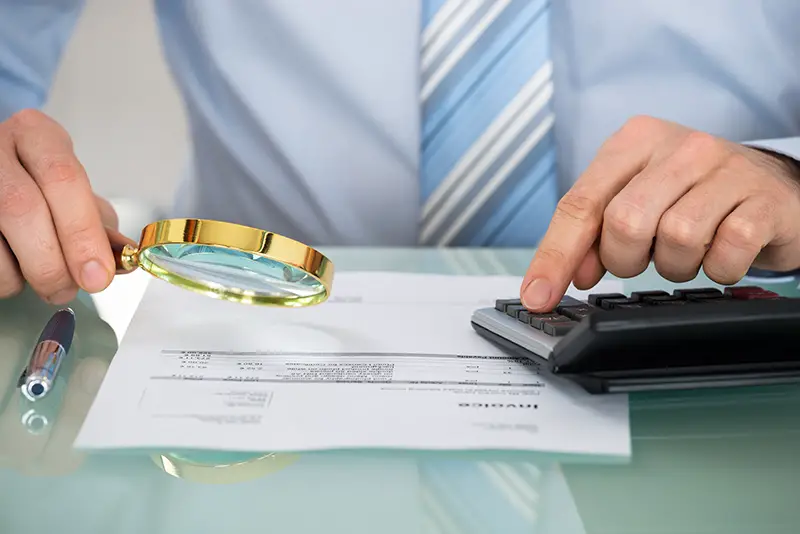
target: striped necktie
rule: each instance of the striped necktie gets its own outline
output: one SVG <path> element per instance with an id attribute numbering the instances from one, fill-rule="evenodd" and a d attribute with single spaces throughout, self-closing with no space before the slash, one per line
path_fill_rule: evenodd
<path id="1" fill-rule="evenodd" d="M 552 92 L 552 66 L 549 56 L 549 0 L 423 0 L 421 101 L 422 105 L 421 202 L 420 244 L 437 246 L 535 246 L 546 230 L 558 198 L 555 145 L 552 130 L 554 120 L 550 104 Z"/>

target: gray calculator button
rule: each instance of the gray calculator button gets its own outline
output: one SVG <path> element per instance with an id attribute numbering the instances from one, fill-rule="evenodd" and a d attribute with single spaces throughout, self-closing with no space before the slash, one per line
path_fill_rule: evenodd
<path id="1" fill-rule="evenodd" d="M 544 333 L 553 336 L 562 336 L 566 334 L 574 327 L 576 323 L 572 322 L 553 322 L 551 323 L 545 323 L 543 329 L 542 329 Z"/>
<path id="2" fill-rule="evenodd" d="M 583 305 L 560 307 L 556 308 L 558 312 L 567 317 L 576 321 L 580 321 L 598 309 L 587 304 L 581 304 Z"/>
<path id="3" fill-rule="evenodd" d="M 506 309 L 509 305 L 521 305 L 520 299 L 498 299 L 495 304 L 495 309 L 505 313 Z"/>
<path id="4" fill-rule="evenodd" d="M 511 317 L 516 318 L 517 318 L 518 314 L 519 313 L 526 310 L 525 306 L 519 305 L 510 305 L 506 307 L 505 313 Z"/>
<path id="5" fill-rule="evenodd" d="M 564 296 L 556 307 L 557 308 L 562 308 L 578 306 L 585 306 L 588 305 L 584 302 L 574 298 L 570 296 Z"/>
<path id="6" fill-rule="evenodd" d="M 537 329 L 543 330 L 544 325 L 551 323 L 567 323 L 571 322 L 570 319 L 556 312 L 548 314 L 532 314 L 530 318 L 530 325 Z"/>

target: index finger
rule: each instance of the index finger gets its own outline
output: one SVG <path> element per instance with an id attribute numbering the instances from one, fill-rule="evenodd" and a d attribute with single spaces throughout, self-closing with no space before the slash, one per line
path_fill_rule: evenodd
<path id="1" fill-rule="evenodd" d="M 114 267 L 114 262 L 94 195 L 84 169 L 73 152 L 72 143 L 66 132 L 54 121 L 43 114 L 32 114 L 21 127 L 14 128 L 13 133 L 19 160 L 38 185 L 48 205 L 63 253 L 73 278 L 86 291 L 92 293 L 102 290 L 110 283 Z"/>
<path id="2" fill-rule="evenodd" d="M 559 201 L 548 229 L 539 245 L 523 280 L 520 296 L 523 304 L 531 311 L 540 312 L 552 310 L 564 295 L 581 263 L 600 233 L 605 209 L 611 201 L 628 182 L 645 167 L 653 152 L 655 136 L 642 135 L 641 129 L 626 126 L 606 143 L 575 184 Z M 638 134 L 633 133 L 633 129 L 639 129 Z"/>

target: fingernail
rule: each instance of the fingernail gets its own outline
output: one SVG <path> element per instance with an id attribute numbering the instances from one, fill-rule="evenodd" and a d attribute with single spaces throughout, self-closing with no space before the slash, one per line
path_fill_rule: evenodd
<path id="1" fill-rule="evenodd" d="M 548 303 L 552 292 L 551 285 L 546 279 L 535 279 L 525 288 L 522 297 L 523 303 L 527 308 L 536 309 L 540 308 Z"/>
<path id="2" fill-rule="evenodd" d="M 81 277 L 82 287 L 88 292 L 92 293 L 102 291 L 107 286 L 109 278 L 109 273 L 97 260 L 92 260 L 83 265 L 81 272 Z"/>

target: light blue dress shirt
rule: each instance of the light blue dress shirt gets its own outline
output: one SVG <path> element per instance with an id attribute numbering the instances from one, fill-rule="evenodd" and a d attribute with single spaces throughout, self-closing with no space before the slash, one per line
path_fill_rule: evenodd
<path id="1" fill-rule="evenodd" d="M 222 219 L 265 228 L 314 244 L 379 245 L 411 245 L 417 242 L 419 214 L 419 43 L 421 4 L 407 0 L 338 0 L 332 3 L 315 0 L 154 0 L 166 58 L 185 101 L 193 147 L 173 215 Z M 561 193 L 565 192 L 591 160 L 600 144 L 634 114 L 654 115 L 736 141 L 770 140 L 763 145 L 800 156 L 800 31 L 800 3 L 795 0 L 551 0 L 551 39 L 553 52 L 555 125 Z M 82 9 L 82 0 L 0 0 L 0 120 L 19 109 L 43 105 L 62 50 Z"/>

